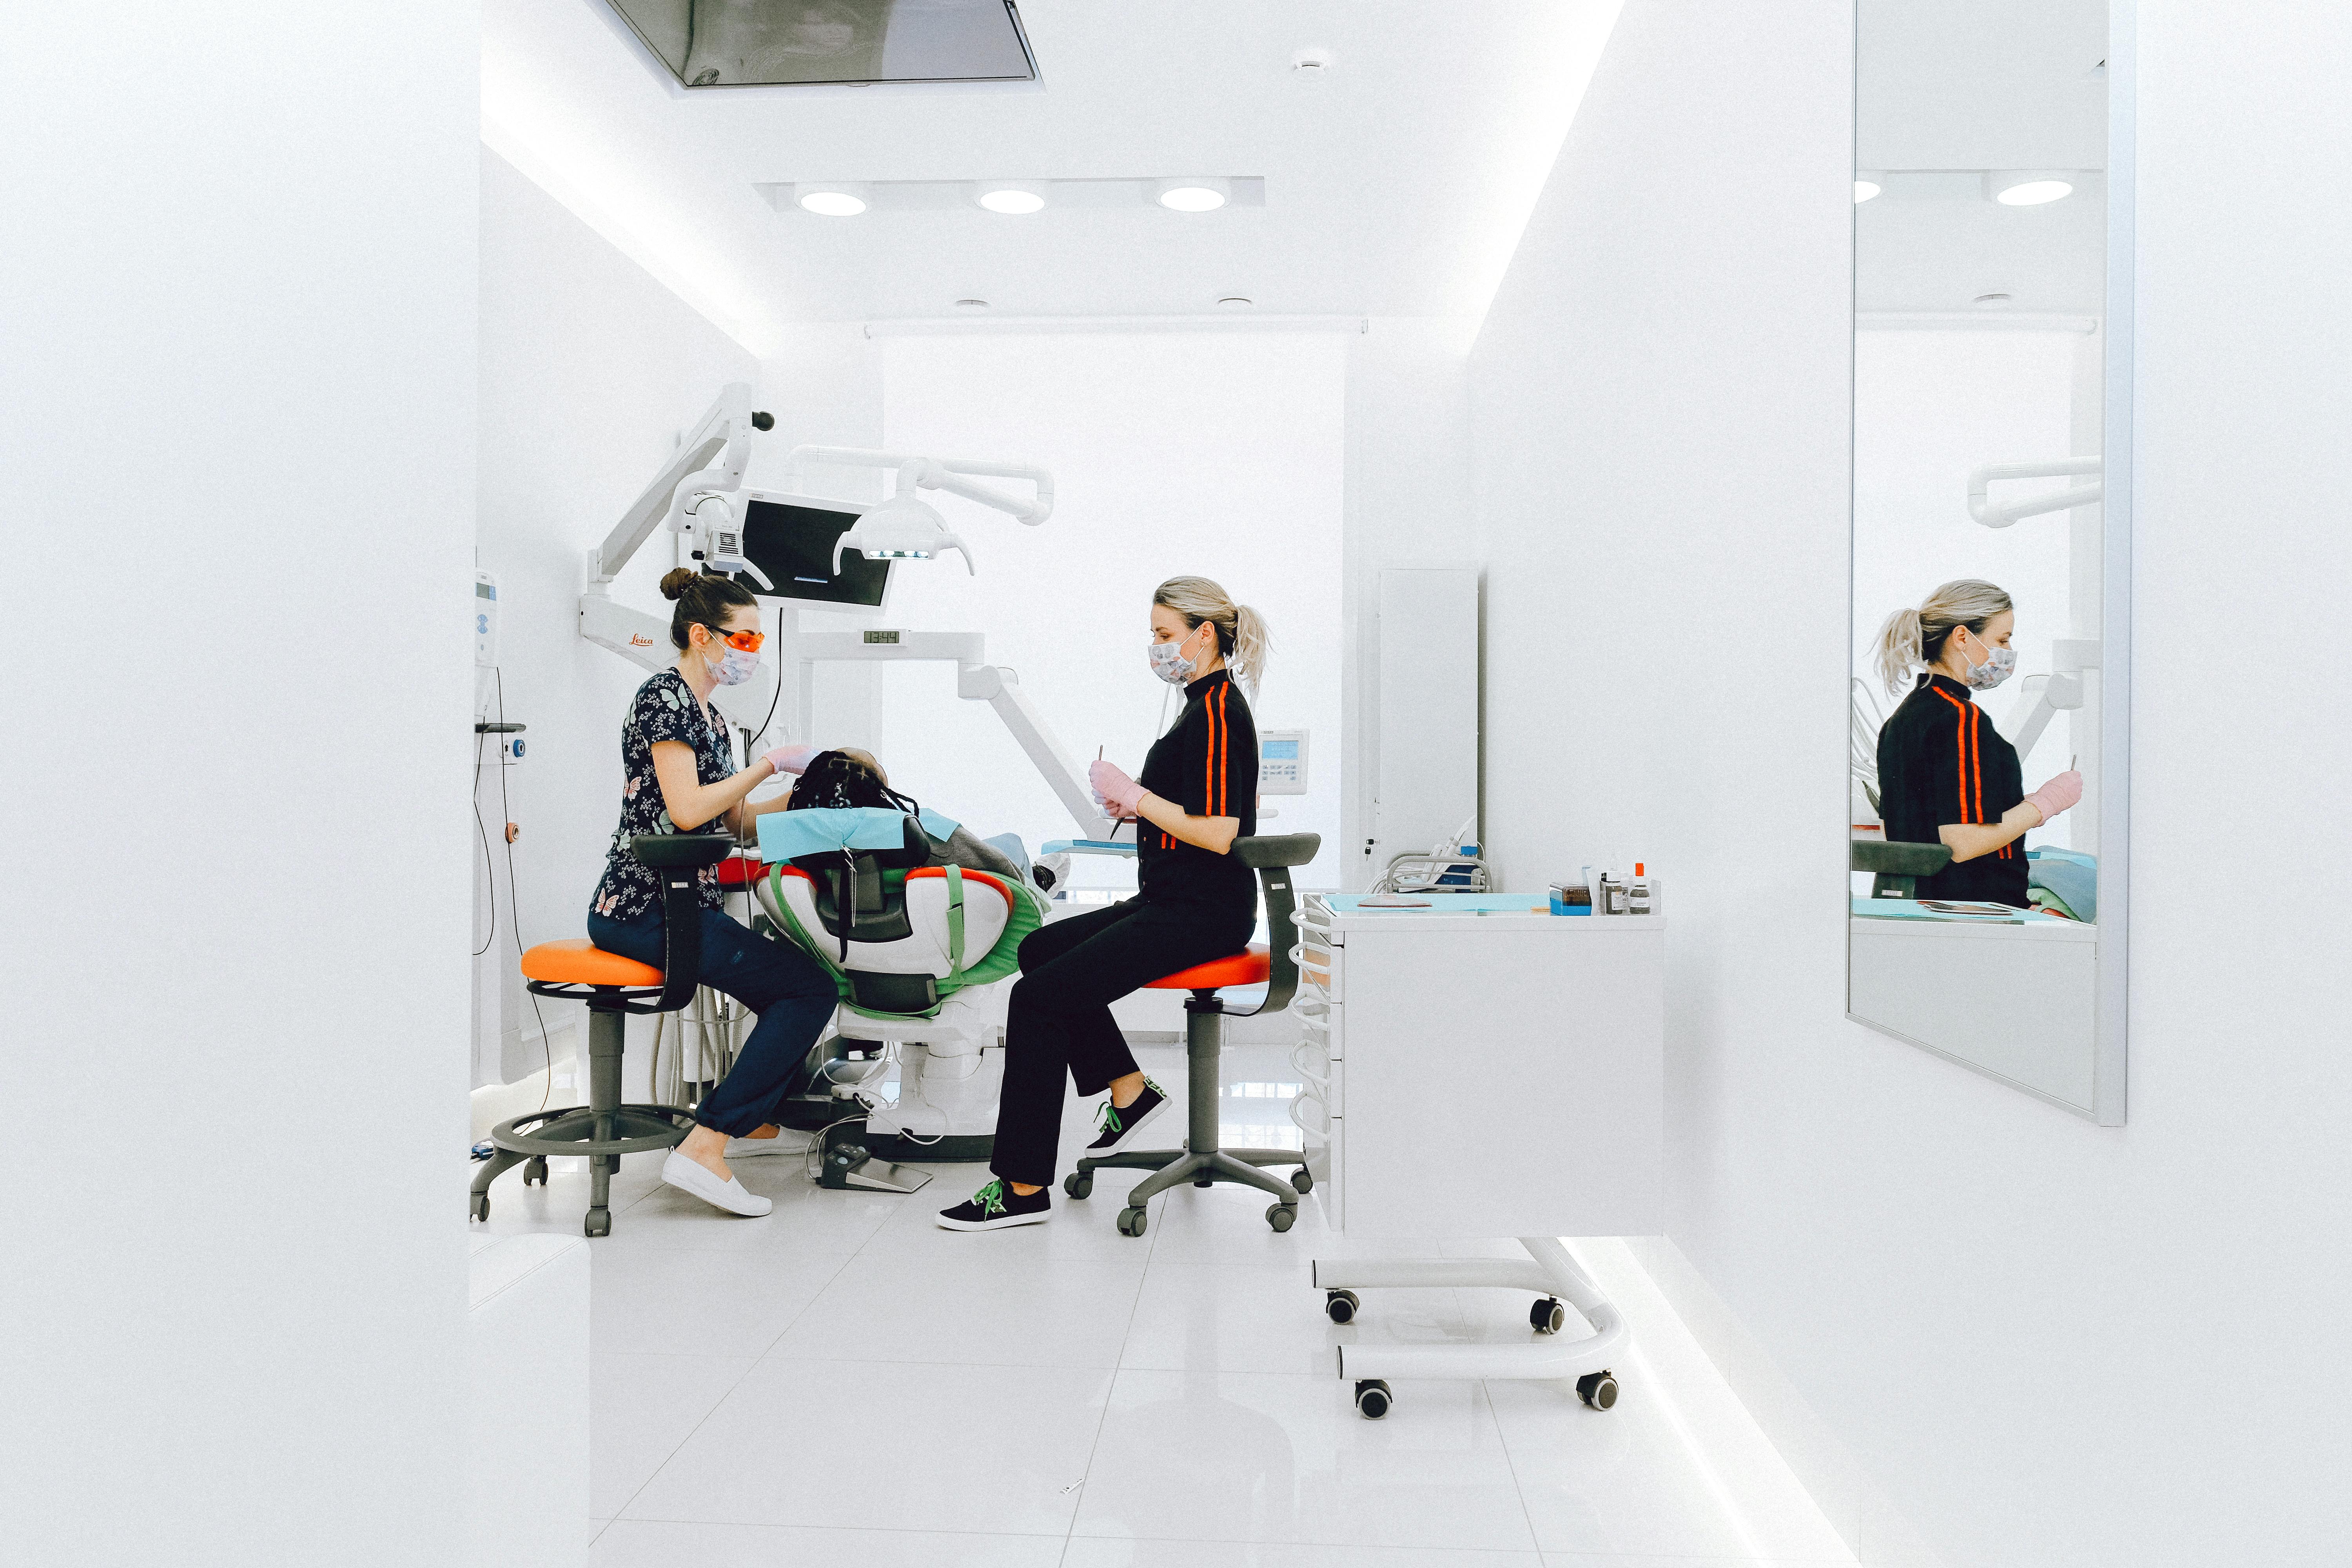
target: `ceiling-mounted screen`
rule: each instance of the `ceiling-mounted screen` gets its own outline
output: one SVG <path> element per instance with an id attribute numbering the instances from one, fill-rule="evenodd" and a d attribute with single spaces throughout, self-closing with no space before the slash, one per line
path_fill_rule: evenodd
<path id="1" fill-rule="evenodd" d="M 1036 80 L 1037 72 L 1013 0 L 610 0 L 615 11 L 677 80 L 688 89 L 725 87 Z"/>
<path id="2" fill-rule="evenodd" d="M 891 562 L 868 560 L 854 549 L 842 552 L 838 574 L 831 568 L 835 543 L 856 521 L 860 509 L 814 500 L 745 491 L 744 550 L 747 556 L 774 584 L 772 590 L 747 574 L 737 574 L 736 580 L 759 595 L 811 603 L 877 608 L 885 601 Z"/>

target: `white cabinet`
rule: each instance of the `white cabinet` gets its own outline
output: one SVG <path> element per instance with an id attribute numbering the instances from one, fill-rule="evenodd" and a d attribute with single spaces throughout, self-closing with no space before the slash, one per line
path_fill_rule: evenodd
<path id="1" fill-rule="evenodd" d="M 1506 912 L 1358 911 L 1346 895 L 1317 895 L 1301 918 L 1298 1068 L 1305 1086 L 1296 1117 L 1305 1131 L 1318 1194 L 1332 1227 L 1369 1235 L 1477 1237 L 1644 1235 L 1663 1231 L 1663 917 L 1559 917 L 1532 912 L 1529 898 Z"/>

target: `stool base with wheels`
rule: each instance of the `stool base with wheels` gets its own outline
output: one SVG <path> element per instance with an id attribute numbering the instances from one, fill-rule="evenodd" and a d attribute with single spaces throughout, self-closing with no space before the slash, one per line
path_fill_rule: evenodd
<path id="1" fill-rule="evenodd" d="M 669 1150 L 683 1141 L 695 1125 L 690 1110 L 677 1106 L 621 1103 L 626 1016 L 676 1011 L 696 994 L 701 943 L 696 871 L 728 854 L 729 840 L 710 836 L 641 836 L 631 842 L 634 855 L 658 871 L 663 881 L 666 945 L 664 968 L 658 969 L 574 939 L 534 945 L 520 963 L 529 990 L 539 995 L 583 1001 L 590 1010 L 588 1104 L 536 1112 L 500 1122 L 490 1134 L 495 1152 L 475 1174 L 469 1190 L 469 1218 L 488 1220 L 491 1183 L 517 1163 L 524 1165 L 523 1183 L 545 1184 L 549 1157 L 585 1156 L 592 1187 L 583 1231 L 592 1238 L 610 1234 L 609 1186 L 623 1154 Z"/>
<path id="2" fill-rule="evenodd" d="M 1155 1173 L 1132 1189 L 1116 1224 L 1120 1235 L 1140 1237 L 1147 1228 L 1147 1204 L 1153 1195 L 1186 1182 L 1203 1188 L 1218 1182 L 1255 1186 L 1276 1196 L 1265 1217 L 1276 1232 L 1288 1231 L 1296 1221 L 1297 1198 L 1312 1189 L 1301 1150 L 1219 1148 L 1221 1019 L 1227 1015 L 1219 990 L 1263 983 L 1268 987 L 1263 1003 L 1237 1017 L 1282 1011 L 1294 994 L 1297 978 L 1291 868 L 1311 861 L 1319 847 L 1319 835 L 1301 834 L 1237 838 L 1229 851 L 1261 874 L 1271 945 L 1192 967 L 1151 983 L 1148 988 L 1187 990 L 1188 1123 L 1186 1149 L 1180 1151 L 1133 1151 L 1080 1159 L 1063 1186 L 1070 1198 L 1088 1197 L 1097 1168 L 1141 1168 Z M 1299 1166 L 1289 1182 L 1268 1174 L 1259 1166 Z"/>

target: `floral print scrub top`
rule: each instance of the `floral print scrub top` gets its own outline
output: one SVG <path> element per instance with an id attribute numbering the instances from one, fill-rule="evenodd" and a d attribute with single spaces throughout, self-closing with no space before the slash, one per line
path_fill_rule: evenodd
<path id="1" fill-rule="evenodd" d="M 592 900 L 593 913 L 629 922 L 659 911 L 661 899 L 658 875 L 630 854 L 628 842 L 637 835 L 678 833 L 664 805 L 651 751 L 654 742 L 673 740 L 692 747 L 699 784 L 721 783 L 737 770 L 722 728 L 711 722 L 684 679 L 674 668 L 655 675 L 640 686 L 633 699 L 622 737 L 625 780 L 619 824 L 609 850 L 606 868 Z M 705 908 L 724 908 L 715 865 L 698 870 L 698 902 Z M 696 831 L 718 834 L 725 831 L 723 816 Z"/>

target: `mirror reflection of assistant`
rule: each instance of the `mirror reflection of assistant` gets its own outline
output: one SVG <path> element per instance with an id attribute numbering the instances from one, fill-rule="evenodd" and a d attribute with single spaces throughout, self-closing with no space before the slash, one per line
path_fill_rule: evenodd
<path id="1" fill-rule="evenodd" d="M 1888 693 L 1911 689 L 1880 730 L 1877 745 L 1879 806 L 1888 843 L 1943 844 L 1951 851 L 1950 864 L 1916 880 L 1917 899 L 1978 900 L 2030 908 L 2023 837 L 2076 804 L 2082 796 L 2082 775 L 2070 767 L 2029 794 L 2023 791 L 2020 756 L 1972 698 L 2006 681 L 2017 665 L 2011 641 L 2016 617 L 2011 595 L 1991 583 L 1965 578 L 1939 585 L 1919 607 L 1895 610 L 1882 626 L 1875 661 Z"/>

